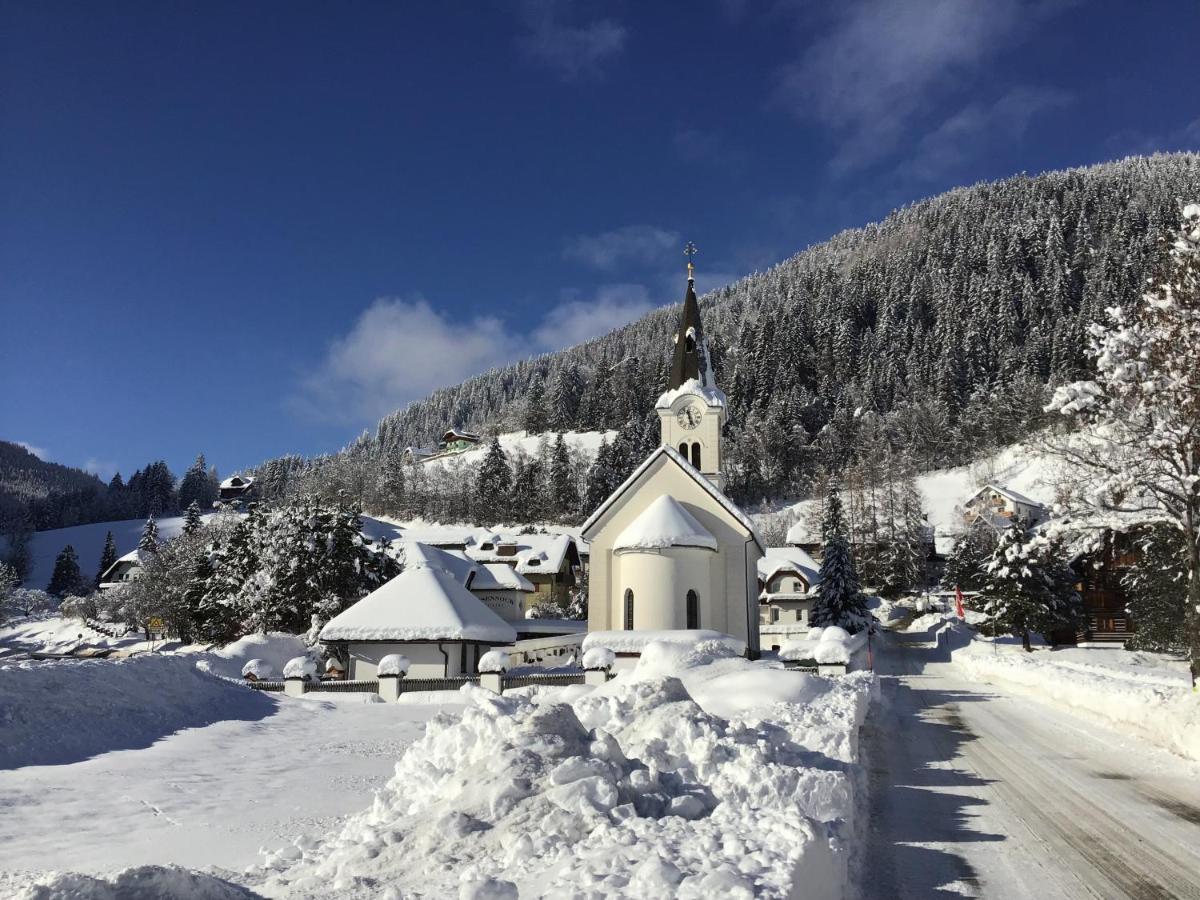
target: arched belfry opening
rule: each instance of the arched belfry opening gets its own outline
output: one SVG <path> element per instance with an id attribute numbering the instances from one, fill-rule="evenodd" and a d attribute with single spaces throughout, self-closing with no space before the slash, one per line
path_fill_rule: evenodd
<path id="1" fill-rule="evenodd" d="M 701 446 L 699 442 L 693 442 L 691 446 L 691 463 L 694 468 L 699 471 L 702 471 Z"/>
<path id="2" fill-rule="evenodd" d="M 624 596 L 624 629 L 628 631 L 634 630 L 634 594 L 632 589 L 626 589 Z"/>
<path id="3" fill-rule="evenodd" d="M 700 617 L 698 593 L 694 590 L 688 590 L 686 597 L 686 629 L 696 629 L 700 628 Z"/>

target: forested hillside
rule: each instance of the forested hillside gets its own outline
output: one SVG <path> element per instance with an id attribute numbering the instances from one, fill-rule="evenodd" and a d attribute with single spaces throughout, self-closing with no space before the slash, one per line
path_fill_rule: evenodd
<path id="1" fill-rule="evenodd" d="M 1047 386 L 1079 375 L 1084 366 L 1085 330 L 1110 305 L 1130 305 L 1165 257 L 1164 238 L 1177 223 L 1182 202 L 1200 198 L 1200 156 L 1171 153 L 962 188 L 895 212 L 882 222 L 847 232 L 703 298 L 702 307 L 719 381 L 731 398 L 726 455 L 731 495 L 743 502 L 804 492 L 815 470 L 852 463 L 863 422 L 903 450 L 918 469 L 959 463 L 986 449 L 1014 441 L 1039 423 Z M 309 463 L 294 457 L 270 462 L 259 470 L 279 492 L 302 471 L 306 482 L 362 482 L 344 470 L 374 466 L 405 445 L 429 445 L 450 425 L 488 432 L 619 428 L 636 419 L 640 429 L 665 379 L 669 344 L 679 307 L 667 307 L 591 342 L 480 375 L 399 410 L 338 455 Z"/>

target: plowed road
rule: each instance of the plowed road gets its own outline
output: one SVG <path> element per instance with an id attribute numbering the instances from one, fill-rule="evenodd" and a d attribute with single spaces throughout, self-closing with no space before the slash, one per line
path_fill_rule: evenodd
<path id="1" fill-rule="evenodd" d="M 876 663 L 882 678 L 882 704 L 867 726 L 865 742 L 871 782 L 868 842 L 859 872 L 863 900 L 947 897 L 1052 898 L 1186 898 L 1200 900 L 1200 766 L 1035 701 L 1005 695 L 1000 689 L 966 680 L 918 635 L 884 634 Z"/>

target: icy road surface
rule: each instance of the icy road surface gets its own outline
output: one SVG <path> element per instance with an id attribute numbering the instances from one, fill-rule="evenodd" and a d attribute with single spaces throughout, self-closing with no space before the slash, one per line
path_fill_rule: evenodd
<path id="1" fill-rule="evenodd" d="M 945 897 L 1028 898 L 1200 898 L 1200 766 L 1057 709 L 1007 695 L 992 686 L 966 681 L 922 635 L 883 635 L 875 664 L 882 677 L 882 703 L 865 733 L 871 774 L 870 829 L 860 880 L 864 900 Z"/>

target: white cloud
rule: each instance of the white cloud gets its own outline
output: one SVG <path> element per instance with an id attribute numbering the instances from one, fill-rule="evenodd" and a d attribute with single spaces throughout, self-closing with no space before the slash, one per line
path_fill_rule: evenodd
<path id="1" fill-rule="evenodd" d="M 23 441 L 14 441 L 14 442 L 41 460 L 48 461 L 48 450 Z"/>
<path id="2" fill-rule="evenodd" d="M 614 230 L 593 235 L 578 236 L 568 241 L 564 250 L 564 257 L 601 270 L 608 270 L 627 263 L 649 264 L 660 262 L 672 251 L 682 253 L 683 243 L 680 235 L 676 232 L 650 225 L 628 225 Z"/>
<path id="3" fill-rule="evenodd" d="M 110 481 L 119 469 L 115 462 L 103 461 L 92 458 L 88 458 L 83 465 L 83 469 L 88 472 L 95 475 L 106 482 Z"/>
<path id="4" fill-rule="evenodd" d="M 319 370 L 302 381 L 302 390 L 289 401 L 294 409 L 313 418 L 346 422 L 369 421 L 390 412 L 404 403 L 525 354 L 526 347 L 516 346 L 500 319 L 487 316 L 452 323 L 421 297 L 411 301 L 391 298 L 378 300 L 360 315 L 350 332 L 332 343 Z"/>
<path id="5" fill-rule="evenodd" d="M 424 300 L 379 299 L 361 314 L 347 335 L 334 340 L 316 371 L 303 379 L 287 404 L 294 412 L 308 419 L 343 424 L 372 422 L 410 402 L 492 368 L 539 353 L 557 350 L 600 336 L 643 315 L 654 307 L 645 285 L 615 284 L 600 287 L 591 300 L 571 296 L 552 308 L 530 328 L 515 330 L 494 316 L 476 317 L 460 322 L 452 321 Z"/>
<path id="6" fill-rule="evenodd" d="M 800 60 L 784 70 L 778 97 L 802 118 L 815 119 L 829 126 L 842 143 L 833 163 L 835 170 L 848 171 L 876 161 L 892 152 L 937 95 L 960 90 L 989 58 L 1012 45 L 1029 31 L 1031 24 L 1070 5 L 1062 0 L 989 0 L 980 3 L 961 0 L 862 0 L 844 5 L 828 31 L 809 46 Z"/>
<path id="7" fill-rule="evenodd" d="M 1032 119 L 1043 113 L 1067 105 L 1071 95 L 1056 89 L 1019 87 L 1009 91 L 991 104 L 972 102 L 950 117 L 918 142 L 912 157 L 901 166 L 901 172 L 923 180 L 935 180 L 957 170 L 993 141 L 1000 140 L 1015 142 L 1023 137 Z"/>
<path id="8" fill-rule="evenodd" d="M 623 48 L 627 37 L 627 30 L 620 24 L 610 19 L 598 19 L 585 23 L 571 24 L 564 20 L 571 16 L 571 3 L 567 0 L 527 0 L 522 6 L 522 15 L 527 32 L 518 38 L 518 45 L 531 58 L 556 71 L 567 81 L 601 77 L 603 64 L 618 55 Z"/>
<path id="9" fill-rule="evenodd" d="M 540 351 L 551 351 L 574 345 L 609 332 L 642 316 L 655 307 L 645 286 L 640 284 L 613 284 L 600 287 L 593 299 L 566 301 L 551 309 L 533 335 Z"/>

